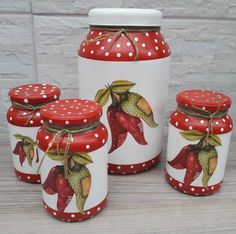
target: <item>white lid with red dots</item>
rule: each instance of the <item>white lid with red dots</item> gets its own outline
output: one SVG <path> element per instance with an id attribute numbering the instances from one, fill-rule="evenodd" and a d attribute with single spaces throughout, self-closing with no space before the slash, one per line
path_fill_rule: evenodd
<path id="1" fill-rule="evenodd" d="M 53 85 L 47 84 L 25 84 L 11 89 L 8 94 L 11 101 L 23 104 L 33 104 L 31 105 L 45 103 L 52 101 L 54 101 L 58 99 L 61 93 L 59 88 Z"/>
<path id="2" fill-rule="evenodd" d="M 158 10 L 150 9 L 146 9 L 124 8 L 97 8 L 89 11 L 89 24 L 91 25 L 102 26 L 140 26 L 153 27 L 157 27 L 161 26 L 162 13 Z"/>
<path id="3" fill-rule="evenodd" d="M 61 126 L 77 126 L 82 125 L 93 122 L 99 120 L 101 115 L 102 115 L 102 107 L 97 103 L 89 100 L 79 99 L 66 99 L 64 100 L 59 100 L 48 104 L 43 107 L 40 111 L 43 120 L 49 123 L 49 124 Z"/>
<path id="4" fill-rule="evenodd" d="M 209 90 L 186 90 L 181 92 L 176 96 L 176 100 L 179 105 L 190 109 L 196 109 L 196 107 L 202 109 L 204 112 L 204 110 L 208 111 L 212 113 L 216 112 L 219 107 L 219 111 L 226 111 L 230 108 L 231 104 L 231 99 L 227 96 L 221 93 L 215 91 Z"/>

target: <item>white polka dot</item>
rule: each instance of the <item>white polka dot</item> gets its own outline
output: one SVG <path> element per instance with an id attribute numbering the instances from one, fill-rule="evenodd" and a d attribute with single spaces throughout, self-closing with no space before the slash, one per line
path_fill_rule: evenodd
<path id="1" fill-rule="evenodd" d="M 177 116 L 179 114 L 177 112 L 173 115 Z"/>
<path id="2" fill-rule="evenodd" d="M 122 45 L 118 44 L 116 46 L 117 48 L 121 48 L 119 47 Z"/>
<path id="3" fill-rule="evenodd" d="M 212 185 L 211 190 L 214 190 L 214 186 L 213 187 Z"/>
<path id="4" fill-rule="evenodd" d="M 107 52 L 106 51 L 105 56 L 109 56 L 109 52 Z"/>
<path id="5" fill-rule="evenodd" d="M 102 209 L 99 207 L 98 206 L 97 211 L 100 211 Z"/>
<path id="6" fill-rule="evenodd" d="M 121 166 L 117 166 L 117 169 L 121 169 Z"/>
<path id="7" fill-rule="evenodd" d="M 90 145 L 86 145 L 86 149 L 89 149 L 90 147 Z"/>
<path id="8" fill-rule="evenodd" d="M 95 31 L 91 31 L 90 34 L 92 35 L 94 32 Z"/>
<path id="9" fill-rule="evenodd" d="M 85 52 L 85 48 L 83 48 L 82 52 Z"/>
<path id="10" fill-rule="evenodd" d="M 100 41 L 98 41 L 97 40 L 96 45 L 99 45 L 100 43 Z"/>
<path id="11" fill-rule="evenodd" d="M 113 40 L 109 38 L 109 39 L 106 41 L 110 43 L 110 42 Z"/>
<path id="12" fill-rule="evenodd" d="M 130 57 L 134 56 L 133 55 L 132 51 L 131 53 L 130 51 L 128 55 L 130 56 L 128 57 Z"/>
<path id="13" fill-rule="evenodd" d="M 132 45 L 130 44 L 132 43 L 128 42 L 126 44 L 128 47 Z"/>
<path id="14" fill-rule="evenodd" d="M 197 196 L 200 195 L 196 193 L 195 195 Z"/>
<path id="15" fill-rule="evenodd" d="M 88 211 L 87 214 L 88 216 L 90 213 L 90 211 Z"/>
<path id="16" fill-rule="evenodd" d="M 204 124 L 204 120 L 200 120 L 200 123 L 203 124 Z"/>
<path id="17" fill-rule="evenodd" d="M 155 49 L 158 50 L 158 46 L 155 46 Z"/>
<path id="18" fill-rule="evenodd" d="M 203 187 L 202 192 L 205 192 L 205 189 Z"/>
<path id="19" fill-rule="evenodd" d="M 170 177 L 170 181 L 174 180 L 172 179 L 174 178 Z"/>
<path id="20" fill-rule="evenodd" d="M 185 193 L 187 193 L 187 191 L 182 191 Z"/>
<path id="21" fill-rule="evenodd" d="M 158 43 L 158 40 L 156 39 L 153 40 L 155 41 L 153 42 Z"/>
<path id="22" fill-rule="evenodd" d="M 220 122 L 216 121 L 216 125 L 220 124 L 218 123 Z"/>
<path id="23" fill-rule="evenodd" d="M 226 118 L 229 119 L 229 117 L 230 116 L 226 115 Z"/>
<path id="24" fill-rule="evenodd" d="M 143 165 L 142 163 L 142 167 L 145 167 L 146 166 L 145 162 Z"/>
<path id="25" fill-rule="evenodd" d="M 39 183 L 42 181 L 38 180 L 36 181 Z"/>
<path id="26" fill-rule="evenodd" d="M 28 103 L 28 99 L 24 99 L 24 103 Z"/>
<path id="27" fill-rule="evenodd" d="M 94 54 L 94 50 L 91 50 L 90 54 Z"/>
<path id="28" fill-rule="evenodd" d="M 12 121 L 13 117 L 8 118 Z"/>
<path id="29" fill-rule="evenodd" d="M 182 187 L 184 185 L 181 183 L 179 183 L 179 187 Z"/>
<path id="30" fill-rule="evenodd" d="M 209 128 L 206 128 L 206 132 L 210 131 L 209 130 Z"/>
<path id="31" fill-rule="evenodd" d="M 193 188 L 191 188 L 191 191 L 195 191 L 195 189 Z"/>
<path id="32" fill-rule="evenodd" d="M 27 179 L 31 179 L 31 177 L 29 176 L 27 176 Z"/>
<path id="33" fill-rule="evenodd" d="M 224 128 L 220 128 L 220 131 L 223 132 L 224 132 Z"/>
<path id="34" fill-rule="evenodd" d="M 45 135 L 45 140 L 48 140 L 49 138 L 48 134 L 46 137 Z"/>
<path id="35" fill-rule="evenodd" d="M 47 210 L 47 206 L 45 205 L 44 206 Z"/>
<path id="36" fill-rule="evenodd" d="M 38 116 L 39 118 L 40 114 L 39 111 L 38 113 L 37 111 L 36 116 Z"/>
<path id="37" fill-rule="evenodd" d="M 134 39 L 135 42 L 138 42 L 139 39 L 136 37 Z"/>
<path id="38" fill-rule="evenodd" d="M 148 56 L 151 56 L 153 54 L 150 52 L 148 52 Z"/>
<path id="39" fill-rule="evenodd" d="M 71 217 L 74 218 L 75 216 L 75 214 L 71 214 Z"/>
<path id="40" fill-rule="evenodd" d="M 165 50 L 163 48 L 163 53 L 165 53 Z"/>
<path id="41" fill-rule="evenodd" d="M 102 141 L 103 145 L 105 143 L 105 139 L 103 139 Z"/>
<path id="42" fill-rule="evenodd" d="M 189 126 L 189 129 L 192 130 L 194 128 L 191 126 Z"/>
<path id="43" fill-rule="evenodd" d="M 227 121 L 223 118 L 222 121 L 225 122 Z"/>
<path id="44" fill-rule="evenodd" d="M 230 128 L 232 129 L 232 124 L 230 124 Z"/>
<path id="45" fill-rule="evenodd" d="M 202 107 L 203 110 L 207 109 L 205 108 L 207 107 Z"/>
<path id="46" fill-rule="evenodd" d="M 121 53 L 117 53 L 117 56 L 118 58 L 121 57 Z"/>
<path id="47" fill-rule="evenodd" d="M 84 119 L 83 122 L 86 123 L 87 121 L 87 119 Z"/>
<path id="48" fill-rule="evenodd" d="M 157 31 L 156 33 L 157 37 L 159 35 Z"/>
<path id="49" fill-rule="evenodd" d="M 178 122 L 176 122 L 175 125 L 178 126 Z"/>
<path id="50" fill-rule="evenodd" d="M 65 125 L 66 123 L 68 126 L 69 122 L 70 121 L 65 121 Z"/>
<path id="51" fill-rule="evenodd" d="M 154 160 L 150 161 L 153 163 L 156 161 Z"/>
<path id="52" fill-rule="evenodd" d="M 147 46 L 146 45 L 145 43 L 142 43 L 142 46 L 143 48 Z"/>
<path id="53" fill-rule="evenodd" d="M 185 122 L 189 122 L 189 118 L 188 120 L 186 117 Z"/>
<path id="54" fill-rule="evenodd" d="M 163 40 L 162 42 L 163 46 L 165 43 Z"/>
<path id="55" fill-rule="evenodd" d="M 100 136 L 96 133 L 94 136 L 97 138 Z"/>
<path id="56" fill-rule="evenodd" d="M 114 173 L 114 171 L 110 171 L 110 173 Z"/>
<path id="57" fill-rule="evenodd" d="M 104 50 L 105 47 L 103 46 L 102 45 L 101 50 Z"/>
<path id="58" fill-rule="evenodd" d="M 56 216 L 57 215 L 56 212 L 53 212 L 53 215 Z"/>
<path id="59" fill-rule="evenodd" d="M 43 95 L 43 98 L 47 98 L 47 96 L 45 95 Z"/>
<path id="60" fill-rule="evenodd" d="M 30 120 L 29 123 L 32 124 L 34 123 L 33 120 Z"/>
<path id="61" fill-rule="evenodd" d="M 52 123 L 53 122 L 50 118 L 49 121 L 49 123 Z"/>
<path id="62" fill-rule="evenodd" d="M 144 34 L 148 37 L 149 35 L 148 31 L 147 33 Z"/>
<path id="63" fill-rule="evenodd" d="M 132 166 L 131 164 L 130 168 L 134 168 L 133 164 Z"/>

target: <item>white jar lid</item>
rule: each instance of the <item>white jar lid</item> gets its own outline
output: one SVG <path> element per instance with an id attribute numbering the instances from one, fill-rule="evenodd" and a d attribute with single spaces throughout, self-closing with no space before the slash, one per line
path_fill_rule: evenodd
<path id="1" fill-rule="evenodd" d="M 96 8 L 89 11 L 89 25 L 104 26 L 140 26 L 153 27 L 157 27 L 161 26 L 162 13 L 158 10 L 148 9 L 124 8 Z"/>

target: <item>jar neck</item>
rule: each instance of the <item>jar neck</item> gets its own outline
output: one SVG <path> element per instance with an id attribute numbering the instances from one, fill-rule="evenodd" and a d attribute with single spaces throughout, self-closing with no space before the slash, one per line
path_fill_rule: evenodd
<path id="1" fill-rule="evenodd" d="M 219 118 L 225 116 L 228 112 L 228 110 L 222 111 L 218 111 L 220 110 L 213 112 L 209 112 L 211 111 L 204 110 L 200 108 L 194 109 L 187 108 L 180 105 L 178 105 L 176 109 L 183 113 L 187 115 L 188 115 L 200 118 L 210 119 Z"/>
<path id="2" fill-rule="evenodd" d="M 103 25 L 90 25 L 90 29 L 96 31 L 113 31 L 125 30 L 127 32 L 156 32 L 160 32 L 160 26 L 152 27 L 154 26 L 115 26 Z"/>
<path id="3" fill-rule="evenodd" d="M 101 124 L 99 120 L 97 121 L 96 121 L 89 123 L 77 126 L 65 126 L 53 125 L 47 122 L 44 122 L 43 126 L 46 131 L 53 133 L 57 133 L 66 134 L 68 135 L 68 133 L 71 134 L 79 134 L 87 132 L 93 130 L 97 129 Z"/>

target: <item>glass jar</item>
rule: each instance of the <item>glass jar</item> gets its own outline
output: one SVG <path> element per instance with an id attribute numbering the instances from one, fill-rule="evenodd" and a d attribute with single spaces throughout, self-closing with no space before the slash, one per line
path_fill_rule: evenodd
<path id="1" fill-rule="evenodd" d="M 42 125 L 43 121 L 40 115 L 40 110 L 42 106 L 48 103 L 58 99 L 60 95 L 60 90 L 55 86 L 47 84 L 27 84 L 25 85 L 18 86 L 10 90 L 8 94 L 11 101 L 12 105 L 8 110 L 7 115 L 8 126 L 11 146 L 12 157 L 16 175 L 19 179 L 25 182 L 32 183 L 40 183 L 40 176 L 37 172 L 37 170 L 40 160 L 38 153 L 36 141 L 36 135 L 39 128 Z"/>
<path id="2" fill-rule="evenodd" d="M 176 110 L 170 114 L 170 118 L 167 153 L 166 174 L 167 182 L 176 189 L 184 193 L 198 196 L 211 194 L 217 191 L 222 186 L 228 152 L 233 125 L 231 117 L 227 113 L 231 105 L 231 99 L 223 94 L 215 91 L 205 90 L 186 90 L 178 94 L 176 98 L 178 106 Z"/>
<path id="3" fill-rule="evenodd" d="M 157 163 L 162 150 L 163 142 L 164 116 L 167 97 L 167 92 L 169 75 L 170 57 L 170 50 L 168 45 L 160 31 L 162 14 L 159 10 L 137 9 L 94 9 L 89 12 L 90 30 L 82 43 L 78 52 L 79 58 L 79 96 L 94 100 L 102 105 L 108 117 L 103 117 L 103 121 L 110 130 L 108 139 L 109 151 L 109 172 L 113 174 L 130 174 L 140 172 L 149 169 Z"/>
<path id="4" fill-rule="evenodd" d="M 45 207 L 50 214 L 54 217 L 64 221 L 80 221 L 92 217 L 97 213 L 105 206 L 107 198 L 107 149 L 106 145 L 107 139 L 107 131 L 105 126 L 99 121 L 102 114 L 102 109 L 100 105 L 92 101 L 79 99 L 68 99 L 54 102 L 45 106 L 41 109 L 41 114 L 45 124 L 39 129 L 37 137 L 39 144 L 39 154 L 43 159 L 40 168 L 43 200 Z"/>

